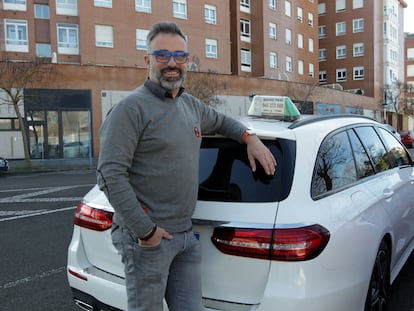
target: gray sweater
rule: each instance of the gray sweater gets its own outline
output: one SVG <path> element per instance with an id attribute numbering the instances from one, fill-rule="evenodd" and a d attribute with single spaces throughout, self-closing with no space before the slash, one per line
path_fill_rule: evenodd
<path id="1" fill-rule="evenodd" d="M 198 186 L 199 151 L 201 140 L 201 133 L 218 133 L 241 142 L 246 127 L 237 121 L 216 111 L 185 92 L 180 92 L 180 96 L 173 98 L 161 87 L 147 79 L 144 85 L 140 86 L 113 108 L 103 122 L 100 135 L 100 152 L 97 170 L 98 185 L 104 192 L 115 211 L 114 222 L 127 228 L 135 238 L 144 237 L 156 224 L 171 233 L 189 230 L 192 226 L 191 219 L 197 198 Z"/>

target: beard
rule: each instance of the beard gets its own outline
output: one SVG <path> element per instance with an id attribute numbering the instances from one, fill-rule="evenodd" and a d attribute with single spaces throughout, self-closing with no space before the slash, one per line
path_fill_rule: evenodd
<path id="1" fill-rule="evenodd" d="M 151 70 L 152 74 L 163 88 L 169 91 L 171 91 L 179 89 L 183 84 L 186 77 L 186 72 L 181 70 L 181 69 L 174 67 L 170 67 L 164 68 L 158 72 L 157 73 L 157 69 L 153 66 L 151 66 Z M 175 77 L 169 77 L 164 75 L 165 74 L 163 73 L 167 71 L 178 71 L 179 75 Z"/>

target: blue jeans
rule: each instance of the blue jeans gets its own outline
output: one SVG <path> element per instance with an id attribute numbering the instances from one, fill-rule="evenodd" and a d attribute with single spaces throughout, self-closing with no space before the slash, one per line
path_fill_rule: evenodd
<path id="1" fill-rule="evenodd" d="M 163 311 L 163 299 L 165 298 L 168 305 L 169 311 L 200 311 L 204 310 L 202 302 L 200 264 L 201 266 L 201 249 L 200 244 L 192 231 L 173 234 L 173 240 L 161 240 L 160 246 L 152 247 L 142 247 L 137 244 L 126 229 L 114 225 L 112 232 L 112 242 L 121 255 L 124 266 L 129 311 Z"/>

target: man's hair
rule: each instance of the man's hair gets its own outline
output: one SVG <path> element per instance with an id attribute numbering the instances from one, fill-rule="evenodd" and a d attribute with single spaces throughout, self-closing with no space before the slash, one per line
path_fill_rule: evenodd
<path id="1" fill-rule="evenodd" d="M 186 38 L 184 34 L 180 28 L 176 23 L 167 21 L 163 21 L 153 25 L 152 29 L 150 31 L 147 36 L 147 47 L 148 51 L 150 49 L 150 45 L 152 41 L 157 35 L 161 33 L 170 34 L 175 34 L 181 36 L 184 40 L 186 43 Z"/>

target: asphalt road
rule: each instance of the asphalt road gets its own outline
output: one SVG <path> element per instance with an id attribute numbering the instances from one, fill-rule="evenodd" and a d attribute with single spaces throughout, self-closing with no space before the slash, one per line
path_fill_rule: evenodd
<path id="1" fill-rule="evenodd" d="M 1 254 L 0 271 L 0 310 L 9 311 L 18 311 L 22 310 L 39 311 L 57 310 L 62 311 L 74 311 L 79 309 L 74 306 L 66 277 L 66 252 L 72 235 L 74 209 L 79 200 L 92 186 L 95 182 L 95 171 L 80 171 L 38 173 L 0 176 L 0 250 Z M 392 286 L 392 296 L 391 311 L 414 311 L 414 253 L 403 270 Z"/>

